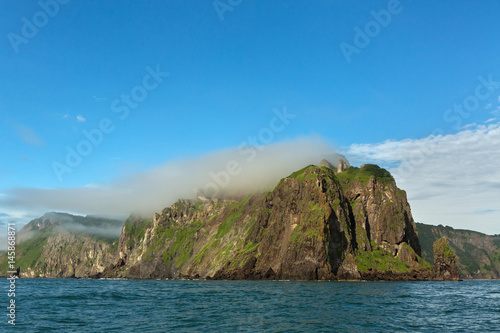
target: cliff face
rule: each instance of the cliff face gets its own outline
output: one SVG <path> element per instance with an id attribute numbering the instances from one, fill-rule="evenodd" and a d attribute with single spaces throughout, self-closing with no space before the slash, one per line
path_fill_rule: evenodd
<path id="1" fill-rule="evenodd" d="M 32 221 L 18 233 L 18 240 L 22 240 L 16 247 L 16 267 L 20 267 L 20 277 L 89 277 L 103 271 L 108 265 L 116 260 L 115 252 L 118 244 L 117 233 L 122 222 L 113 220 L 90 217 L 84 217 L 61 213 L 48 213 L 40 218 Z M 5 275 L 7 270 L 7 257 L 4 253 L 0 258 L 0 275 Z"/>
<path id="2" fill-rule="evenodd" d="M 87 277 L 103 271 L 115 258 L 114 254 L 111 250 L 111 245 L 107 243 L 98 241 L 89 237 L 71 234 L 67 232 L 59 232 L 59 233 L 49 236 L 38 260 L 36 260 L 32 266 L 25 269 L 21 269 L 20 277 L 60 277 L 64 278 L 71 277 Z"/>
<path id="3" fill-rule="evenodd" d="M 420 251 L 418 238 L 405 193 L 397 188 L 393 179 L 388 172 L 373 165 L 368 165 L 360 168 L 348 168 L 338 175 L 331 168 L 309 166 L 281 180 L 272 192 L 247 196 L 238 200 L 211 200 L 192 202 L 183 200 L 155 215 L 152 221 L 132 217 L 125 223 L 119 244 L 119 259 L 98 276 L 140 278 L 178 278 L 259 279 L 263 278 L 280 279 L 423 279 L 430 278 L 431 268 L 419 257 Z"/>
<path id="4" fill-rule="evenodd" d="M 410 246 L 417 255 L 421 254 L 420 245 L 416 228 L 406 196 L 406 192 L 397 188 L 394 180 L 389 172 L 374 165 L 364 165 L 360 169 L 351 168 L 338 175 L 347 197 L 351 204 L 353 216 L 359 231 L 358 246 L 365 250 L 371 249 L 369 241 L 374 241 L 386 250 L 396 256 L 405 259 L 410 255 L 406 250 L 405 243 Z"/>
<path id="5" fill-rule="evenodd" d="M 433 243 L 440 238 L 445 237 L 450 247 L 456 254 L 456 260 L 458 269 L 461 277 L 465 279 L 500 279 L 500 236 L 490 236 L 475 231 L 454 229 L 450 227 L 425 225 L 427 224 L 417 223 L 422 249 L 422 257 L 430 263 L 434 263 L 433 248 Z"/>

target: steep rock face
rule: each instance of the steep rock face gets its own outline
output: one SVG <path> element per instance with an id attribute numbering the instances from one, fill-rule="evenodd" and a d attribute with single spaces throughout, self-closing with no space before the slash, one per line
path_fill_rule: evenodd
<path id="1" fill-rule="evenodd" d="M 350 167 L 351 167 L 348 161 L 344 158 L 340 158 L 338 163 L 337 170 L 337 174 L 342 172 L 346 169 Z"/>
<path id="2" fill-rule="evenodd" d="M 344 197 L 337 180 L 330 170 L 312 167 L 299 172 L 281 181 L 272 193 L 265 198 L 264 206 L 257 218 L 257 222 L 247 240 L 253 244 L 260 244 L 259 248 L 269 250 L 259 252 L 259 257 L 255 266 L 256 271 L 263 274 L 271 269 L 281 279 L 330 279 L 337 274 L 343 263 L 346 256 L 355 252 L 352 242 L 352 227 L 348 212 L 349 205 Z M 355 278 L 360 276 L 349 276 L 344 272 L 345 278 Z"/>
<path id="3" fill-rule="evenodd" d="M 387 277 L 387 272 L 391 273 L 388 279 L 425 279 L 431 271 L 418 255 L 420 251 L 418 238 L 405 196 L 396 187 L 393 179 L 388 183 L 370 167 L 361 170 L 362 174 L 354 174 L 351 167 L 343 171 L 346 176 L 337 178 L 334 171 L 326 167 L 309 166 L 281 180 L 272 192 L 247 196 L 236 200 L 209 200 L 194 202 L 183 200 L 155 215 L 151 223 L 138 219 L 131 219 L 125 224 L 119 245 L 120 259 L 98 276 L 141 278 L 163 278 L 272 279 L 351 279 Z M 134 230 L 143 230 L 137 236 Z"/>
<path id="4" fill-rule="evenodd" d="M 422 257 L 430 263 L 434 263 L 433 250 L 433 243 L 441 237 L 446 237 L 448 244 L 457 256 L 457 264 L 461 278 L 468 279 L 500 279 L 500 235 L 492 236 L 473 231 L 456 229 L 448 226 L 435 226 L 417 223 L 422 249 Z"/>
<path id="5" fill-rule="evenodd" d="M 118 232 L 123 222 L 95 217 L 74 216 L 66 213 L 48 213 L 43 216 L 30 222 L 18 234 L 18 243 L 16 247 L 16 266 L 20 271 L 20 277 L 88 277 L 99 273 L 116 260 L 115 250 L 118 244 Z M 4 253 L 0 258 L 0 275 L 6 275 L 8 257 Z"/>
<path id="6" fill-rule="evenodd" d="M 364 165 L 360 168 L 349 168 L 337 176 L 343 186 L 347 198 L 351 204 L 351 212 L 356 223 L 357 239 L 357 245 L 364 250 L 370 250 L 372 240 L 394 255 L 398 256 L 404 261 L 413 261 L 416 255 L 421 254 L 417 230 L 407 200 L 405 191 L 398 189 L 394 180 L 389 172 L 374 165 Z M 408 251 L 404 244 L 409 244 L 413 251 Z"/>
<path id="7" fill-rule="evenodd" d="M 458 269 L 456 261 L 456 256 L 452 249 L 449 246 L 447 241 L 444 237 L 434 242 L 433 246 L 434 258 L 434 279 L 438 280 L 455 281 L 460 280 Z"/>
<path id="8" fill-rule="evenodd" d="M 46 244 L 43 248 L 40 257 L 33 266 L 21 270 L 20 277 L 60 277 L 64 278 L 71 277 L 87 277 L 103 271 L 116 258 L 110 249 L 110 244 L 96 241 L 88 237 L 79 236 L 65 232 L 60 232 L 49 237 Z"/>

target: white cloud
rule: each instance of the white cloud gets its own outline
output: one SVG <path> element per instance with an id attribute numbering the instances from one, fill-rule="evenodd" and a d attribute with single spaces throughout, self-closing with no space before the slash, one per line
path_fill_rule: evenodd
<path id="1" fill-rule="evenodd" d="M 77 115 L 76 118 L 78 122 L 85 122 L 86 120 L 87 119 L 80 115 Z"/>
<path id="2" fill-rule="evenodd" d="M 472 128 L 477 127 L 477 123 L 474 122 L 474 123 L 467 124 L 461 127 L 460 129 L 462 130 Z"/>
<path id="3" fill-rule="evenodd" d="M 108 184 L 92 184 L 79 187 L 46 189 L 34 188 L 19 188 L 2 191 L 8 196 L 0 198 L 0 206 L 15 208 L 36 212 L 41 216 L 44 212 L 53 210 L 84 214 L 125 215 L 135 212 L 147 215 L 160 211 L 180 198 L 195 198 L 198 189 L 204 189 L 208 192 L 218 191 L 230 194 L 252 191 L 272 189 L 280 179 L 309 164 L 319 164 L 322 158 L 334 157 L 332 148 L 321 140 L 308 138 L 241 150 L 235 149 L 211 153 L 195 158 L 172 161 L 149 171 L 135 174 Z"/>
<path id="4" fill-rule="evenodd" d="M 68 119 L 70 117 L 69 114 L 64 114 L 63 117 L 63 119 Z"/>
<path id="5" fill-rule="evenodd" d="M 470 229 L 492 234 L 500 233 L 500 142 L 500 122 L 487 125 L 478 125 L 455 134 L 425 137 L 421 139 L 408 139 L 400 141 L 390 141 L 374 144 L 356 144 L 349 147 L 347 156 L 361 161 L 377 163 L 388 167 L 396 179 L 399 187 L 407 191 L 415 220 L 423 223 L 448 225 L 458 228 Z M 480 214 L 476 212 L 488 212 Z"/>
<path id="6" fill-rule="evenodd" d="M 10 226 L 15 228 L 18 231 L 20 231 L 26 222 L 38 217 L 42 214 L 35 213 L 35 216 L 27 210 L 20 210 L 0 207 L 0 251 L 4 251 L 7 250 L 7 237 L 9 224 L 11 224 Z M 4 195 L 0 194 L 0 197 Z"/>
<path id="7" fill-rule="evenodd" d="M 16 129 L 17 134 L 20 139 L 26 143 L 33 146 L 39 147 L 43 146 L 43 141 L 35 132 L 32 128 L 25 126 L 18 126 Z"/>
<path id="8" fill-rule="evenodd" d="M 497 118 L 491 118 L 485 121 L 486 124 L 489 123 L 493 122 L 497 120 Z"/>

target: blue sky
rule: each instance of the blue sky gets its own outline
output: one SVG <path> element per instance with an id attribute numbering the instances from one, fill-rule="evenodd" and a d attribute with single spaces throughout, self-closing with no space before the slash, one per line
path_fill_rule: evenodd
<path id="1" fill-rule="evenodd" d="M 500 28 L 497 23 L 500 4 L 496 1 L 362 1 L 304 1 L 292 3 L 283 1 L 181 1 L 119 2 L 44 0 L 40 1 L 8 1 L 0 3 L 0 210 L 4 216 L 1 221 L 16 220 L 21 224 L 47 210 L 67 210 L 84 215 L 91 205 L 58 206 L 58 197 L 43 206 L 26 200 L 26 193 L 41 193 L 33 202 L 57 191 L 80 202 L 78 189 L 101 186 L 143 176 L 184 159 L 196 160 L 204 155 L 234 149 L 269 126 L 278 109 L 294 115 L 282 130 L 274 132 L 270 144 L 289 142 L 288 150 L 303 140 L 318 140 L 345 154 L 355 165 L 373 161 L 391 170 L 408 195 L 416 220 L 500 234 L 499 180 L 499 125 L 500 65 Z M 69 149 L 91 152 L 72 167 L 65 162 Z M 411 154 L 429 144 L 437 148 L 423 154 L 424 162 L 419 162 Z M 101 131 L 94 139 L 97 144 L 85 145 L 85 133 L 95 133 Z M 358 50 L 346 57 L 346 44 Z M 454 105 L 468 103 L 468 110 L 454 109 Z M 397 168 L 410 164 L 410 171 Z M 126 96 L 133 96 L 127 107 Z M 368 35 L 359 38 L 358 31 Z"/>

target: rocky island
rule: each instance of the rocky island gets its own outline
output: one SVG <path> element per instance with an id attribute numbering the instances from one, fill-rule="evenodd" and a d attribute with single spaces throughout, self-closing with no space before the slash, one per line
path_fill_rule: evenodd
<path id="1" fill-rule="evenodd" d="M 17 247 L 20 277 L 132 278 L 137 279 L 250 279 L 303 280 L 460 280 L 455 255 L 444 239 L 436 241 L 434 266 L 423 259 L 417 228 L 412 216 L 405 192 L 397 187 L 394 179 L 388 171 L 371 164 L 353 167 L 344 159 L 340 159 L 337 168 L 323 160 L 319 166 L 310 165 L 280 180 L 272 191 L 265 193 L 254 193 L 231 198 L 221 198 L 200 196 L 194 200 L 180 200 L 151 218 L 130 216 L 123 225 L 118 239 L 105 238 L 91 234 L 77 233 L 65 227 L 57 213 L 50 213 L 27 224 L 21 233 L 31 236 Z M 96 221 L 81 217 L 80 225 L 85 226 Z M 4 254 L 0 273 L 5 274 L 6 259 Z M 107 220 L 108 225 L 116 225 L 116 221 Z"/>

